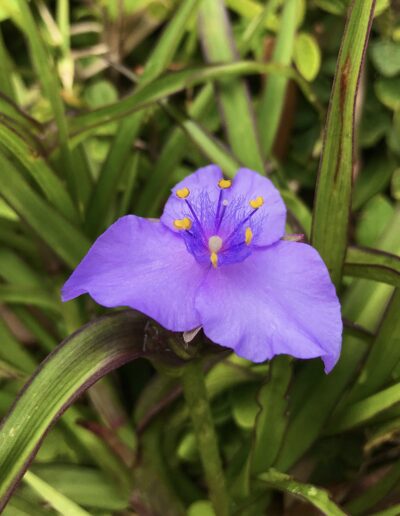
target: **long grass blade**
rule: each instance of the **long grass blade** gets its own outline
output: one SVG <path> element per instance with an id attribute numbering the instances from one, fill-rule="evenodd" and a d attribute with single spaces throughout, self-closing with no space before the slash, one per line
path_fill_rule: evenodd
<path id="1" fill-rule="evenodd" d="M 227 80 L 218 81 L 216 85 L 217 94 L 220 100 L 220 106 L 228 141 L 236 158 L 244 165 L 261 173 L 264 172 L 263 160 L 258 142 L 258 136 L 247 88 L 243 81 L 237 78 Z M 231 62 L 237 60 L 237 54 L 231 28 L 226 10 L 222 0 L 203 0 L 200 12 L 200 26 L 202 37 L 202 42 L 205 55 L 209 63 L 218 63 Z"/>
<path id="2" fill-rule="evenodd" d="M 83 392 L 100 378 L 117 367 L 144 354 L 142 346 L 143 338 L 144 318 L 131 311 L 126 311 L 107 316 L 84 327 L 66 340 L 51 353 L 24 388 L 8 415 L 3 419 L 0 429 L 0 511 L 4 508 L 6 502 L 35 455 L 49 428 L 74 401 Z"/>
<path id="3" fill-rule="evenodd" d="M 312 243 L 317 248 L 327 265 L 334 283 L 338 286 L 340 282 L 347 243 L 354 157 L 354 135 L 355 105 L 360 74 L 362 69 L 375 7 L 375 0 L 353 0 L 351 5 L 339 55 L 325 130 L 324 142 L 315 197 L 312 230 Z"/>

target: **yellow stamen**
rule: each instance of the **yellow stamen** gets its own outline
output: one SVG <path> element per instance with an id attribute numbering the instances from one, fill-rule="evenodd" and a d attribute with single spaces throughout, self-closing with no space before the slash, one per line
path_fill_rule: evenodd
<path id="1" fill-rule="evenodd" d="M 247 227 L 245 231 L 245 241 L 246 245 L 250 245 L 251 242 L 253 238 L 253 233 L 250 227 Z"/>
<path id="2" fill-rule="evenodd" d="M 249 202 L 250 206 L 255 209 L 257 209 L 261 207 L 264 203 L 264 198 L 261 196 L 259 196 Z"/>
<path id="3" fill-rule="evenodd" d="M 176 196 L 181 199 L 185 199 L 189 196 L 190 192 L 190 191 L 187 187 L 183 187 L 183 188 L 176 191 Z"/>
<path id="4" fill-rule="evenodd" d="M 226 189 L 231 187 L 232 183 L 232 181 L 230 180 L 222 179 L 218 182 L 218 186 L 222 189 Z"/>
<path id="5" fill-rule="evenodd" d="M 192 226 L 192 221 L 188 218 L 186 217 L 182 219 L 175 219 L 173 223 L 175 228 L 181 230 L 189 230 Z"/>
<path id="6" fill-rule="evenodd" d="M 218 256 L 216 252 L 212 252 L 210 256 L 210 260 L 214 268 L 217 268 L 218 260 Z"/>

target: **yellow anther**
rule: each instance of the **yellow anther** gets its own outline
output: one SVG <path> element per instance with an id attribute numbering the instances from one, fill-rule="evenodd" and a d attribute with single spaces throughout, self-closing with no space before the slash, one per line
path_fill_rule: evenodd
<path id="1" fill-rule="evenodd" d="M 188 218 L 186 217 L 182 219 L 175 219 L 173 223 L 175 228 L 181 230 L 189 230 L 192 226 L 192 221 Z"/>
<path id="2" fill-rule="evenodd" d="M 259 196 L 249 202 L 250 206 L 255 209 L 257 209 L 261 207 L 264 203 L 264 198 L 261 196 Z"/>
<path id="3" fill-rule="evenodd" d="M 176 191 L 176 196 L 181 199 L 185 199 L 189 196 L 190 192 L 190 191 L 187 187 L 183 187 L 183 188 Z"/>
<path id="4" fill-rule="evenodd" d="M 253 238 L 253 233 L 250 227 L 247 227 L 245 231 L 245 241 L 246 245 L 250 245 L 251 242 Z"/>
<path id="5" fill-rule="evenodd" d="M 212 252 L 210 256 L 210 260 L 214 268 L 217 268 L 218 260 L 218 256 L 216 252 Z"/>
<path id="6" fill-rule="evenodd" d="M 225 179 L 221 179 L 218 183 L 218 186 L 222 189 L 226 189 L 231 187 L 233 181 Z"/>

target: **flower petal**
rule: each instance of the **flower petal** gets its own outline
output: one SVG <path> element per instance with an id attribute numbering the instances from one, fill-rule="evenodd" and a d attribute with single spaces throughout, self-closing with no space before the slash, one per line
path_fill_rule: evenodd
<path id="1" fill-rule="evenodd" d="M 168 329 L 175 331 L 188 331 L 200 325 L 200 320 L 194 305 L 195 294 L 206 273 L 206 269 L 202 268 L 187 250 L 184 241 L 158 222 L 153 222 L 131 215 L 121 218 L 99 237 L 65 284 L 62 290 L 62 301 L 66 301 L 88 292 L 96 302 L 106 307 L 127 306 L 140 311 L 151 317 Z"/>
<path id="2" fill-rule="evenodd" d="M 218 183 L 222 177 L 222 171 L 217 165 L 210 165 L 199 169 L 185 178 L 174 187 L 170 196 L 166 204 L 160 221 L 173 231 L 177 231 L 174 225 L 174 220 L 183 218 L 187 215 L 188 209 L 184 199 L 177 197 L 176 192 L 185 188 L 187 188 L 198 198 L 199 195 L 203 196 L 208 195 L 210 201 L 215 203 L 217 202 L 220 190 L 218 186 Z M 190 193 L 188 198 L 190 201 Z"/>
<path id="3" fill-rule="evenodd" d="M 244 168 L 238 170 L 232 185 L 228 194 L 233 197 L 240 197 L 244 198 L 244 204 L 248 205 L 251 200 L 254 200 L 261 196 L 265 203 L 258 209 L 258 213 L 254 215 L 253 220 L 259 228 L 257 239 L 254 243 L 260 246 L 270 245 L 280 239 L 284 234 L 285 230 L 286 212 L 286 208 L 280 193 L 270 180 L 251 170 Z"/>
<path id="4" fill-rule="evenodd" d="M 263 361 L 279 354 L 288 354 L 298 358 L 308 358 L 321 357 L 325 364 L 325 371 L 330 372 L 340 355 L 342 326 L 340 307 L 334 288 L 325 265 L 316 250 L 305 244 L 280 241 L 273 246 L 263 249 L 255 250 L 251 256 L 242 262 L 211 270 L 201 287 L 196 298 L 196 306 L 201 317 L 201 323 L 207 336 L 216 343 L 233 349 L 239 355 L 255 362 Z"/>

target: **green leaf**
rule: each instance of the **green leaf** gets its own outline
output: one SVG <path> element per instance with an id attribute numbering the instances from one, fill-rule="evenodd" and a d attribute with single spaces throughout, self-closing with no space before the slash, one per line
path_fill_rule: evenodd
<path id="1" fill-rule="evenodd" d="M 310 503 L 324 514 L 331 516 L 346 516 L 346 513 L 330 499 L 328 492 L 323 489 L 315 487 L 314 485 L 301 483 L 296 481 L 290 476 L 272 469 L 267 472 L 260 475 L 259 479 L 267 484 L 270 488 L 279 490 L 292 495 Z"/>
<path id="2" fill-rule="evenodd" d="M 181 115 L 178 111 L 168 107 L 167 110 L 180 124 L 189 137 L 209 160 L 211 162 L 219 165 L 227 176 L 234 177 L 235 174 L 240 166 L 240 162 L 236 160 L 236 158 L 230 154 L 229 150 L 211 134 L 207 132 L 196 122 Z"/>
<path id="3" fill-rule="evenodd" d="M 187 149 L 186 136 L 185 132 L 178 127 L 176 127 L 168 139 L 164 146 L 151 175 L 142 190 L 136 209 L 137 213 L 149 216 L 157 216 L 159 205 L 171 186 L 169 182 L 172 172 L 182 158 Z M 247 51 L 253 40 L 262 28 L 265 21 L 271 13 L 275 11 L 280 0 L 271 0 L 259 14 L 247 27 L 242 36 L 238 42 L 238 48 L 241 56 Z M 188 111 L 189 118 L 193 121 L 198 119 L 203 116 L 213 99 L 213 89 L 209 83 L 200 92 L 189 106 Z M 198 142 L 192 132 L 191 137 L 196 144 Z"/>
<path id="4" fill-rule="evenodd" d="M 384 192 L 396 167 L 396 162 L 392 159 L 388 159 L 384 156 L 380 155 L 375 157 L 371 157 L 365 165 L 356 180 L 352 200 L 352 206 L 353 210 L 358 210 L 368 201 L 377 194 Z M 374 116 L 374 122 L 376 119 Z"/>
<path id="5" fill-rule="evenodd" d="M 319 112 L 321 108 L 316 96 L 307 83 L 297 72 L 288 66 L 273 63 L 265 64 L 252 61 L 238 61 L 233 63 L 189 69 L 167 74 L 147 84 L 137 87 L 131 95 L 114 104 L 100 108 L 89 113 L 78 115 L 71 120 L 70 126 L 72 139 L 78 141 L 97 130 L 97 128 L 114 120 L 125 117 L 135 112 L 183 90 L 211 80 L 224 78 L 237 75 L 254 74 L 263 74 L 267 73 L 271 75 L 277 74 L 296 81 L 305 97 L 315 108 Z"/>
<path id="6" fill-rule="evenodd" d="M 234 487 L 235 491 L 240 498 L 247 498 L 251 492 L 251 477 L 261 473 L 273 465 L 278 455 L 287 425 L 287 408 L 288 402 L 286 396 L 292 374 L 291 358 L 284 356 L 278 356 L 270 363 L 270 367 L 266 381 L 260 386 L 256 399 L 259 409 L 253 426 L 253 432 L 250 453 L 235 482 Z"/>
<path id="7" fill-rule="evenodd" d="M 397 504 L 387 509 L 371 514 L 371 516 L 398 516 L 399 513 L 400 515 L 400 504 Z"/>
<path id="8" fill-rule="evenodd" d="M 321 51 L 315 38 L 311 34 L 305 33 L 299 33 L 295 40 L 294 47 L 294 62 L 298 70 L 307 81 L 312 81 L 315 79 L 319 72 L 321 64 Z"/>
<path id="9" fill-rule="evenodd" d="M 393 288 L 386 284 L 379 284 L 366 280 L 360 279 L 354 281 L 349 289 L 344 293 L 342 300 L 342 312 L 345 317 L 363 326 L 369 330 L 375 332 L 378 326 L 388 302 L 393 292 Z M 378 240 L 372 243 L 376 248 L 398 255 L 400 254 L 400 233 L 398 229 L 400 222 L 400 206 L 394 212 L 390 220 L 385 226 L 381 235 Z"/>
<path id="10" fill-rule="evenodd" d="M 387 40 L 378 40 L 371 45 L 370 52 L 372 61 L 376 69 L 385 77 L 393 77 L 400 72 L 400 43 Z"/>
<path id="11" fill-rule="evenodd" d="M 356 241 L 358 245 L 369 247 L 374 246 L 376 242 L 380 239 L 384 232 L 385 227 L 391 220 L 394 214 L 394 207 L 387 197 L 382 194 L 377 194 L 368 201 L 363 208 L 360 213 L 357 226 L 355 231 Z"/>
<path id="12" fill-rule="evenodd" d="M 355 376 L 360 364 L 366 353 L 366 344 L 362 339 L 351 336 L 345 334 L 343 341 L 340 360 L 333 370 L 329 375 L 325 375 L 320 364 L 313 362 L 304 365 L 302 371 L 295 377 L 291 392 L 291 397 L 289 405 L 289 420 L 286 430 L 284 440 L 275 465 L 279 469 L 284 471 L 293 466 L 319 437 L 323 428 L 351 379 Z"/>
<path id="13" fill-rule="evenodd" d="M 347 5 L 347 0 L 314 0 L 315 4 L 322 9 L 332 14 L 340 15 L 345 13 Z"/>
<path id="14" fill-rule="evenodd" d="M 339 286 L 343 264 L 346 251 L 351 198 L 354 144 L 353 140 L 355 107 L 359 79 L 363 63 L 375 6 L 375 0 L 353 0 L 340 50 L 325 131 L 325 135 L 314 204 L 312 235 L 312 242 L 319 252 L 327 265 L 334 283 Z"/>
<path id="15" fill-rule="evenodd" d="M 78 190 L 78 179 L 74 174 L 74 167 L 68 139 L 68 126 L 63 103 L 60 92 L 60 84 L 57 76 L 54 72 L 55 66 L 53 62 L 49 51 L 44 42 L 40 33 L 39 28 L 32 14 L 30 4 L 24 0 L 16 0 L 16 5 L 18 9 L 17 18 L 28 42 L 31 58 L 33 64 L 44 91 L 51 105 L 57 125 L 60 143 L 61 161 L 61 166 L 65 174 L 71 194 L 76 197 Z"/>
<path id="16" fill-rule="evenodd" d="M 233 392 L 231 404 L 232 404 L 232 415 L 233 419 L 238 426 L 239 427 L 245 430 L 250 430 L 254 427 L 259 407 L 256 400 L 256 396 L 258 388 L 256 384 L 249 384 L 241 387 L 240 389 Z"/>
<path id="17" fill-rule="evenodd" d="M 289 358 L 285 356 L 275 358 L 271 365 L 269 379 L 261 388 L 258 394 L 257 398 L 260 408 L 256 421 L 253 444 L 251 452 L 251 469 L 254 474 L 259 474 L 272 466 L 278 454 L 282 441 L 287 422 L 287 407 L 288 403 L 286 396 L 291 378 L 292 374 L 292 366 Z"/>
<path id="18" fill-rule="evenodd" d="M 53 313 L 60 314 L 60 301 L 54 296 L 50 296 L 46 290 L 29 286 L 13 285 L 4 285 L 0 284 L 0 302 L 11 303 L 9 304 L 30 305 L 35 306 L 49 311 Z"/>
<path id="19" fill-rule="evenodd" d="M 0 27 L 0 91 L 6 95 L 11 99 L 14 99 L 14 88 L 12 82 L 12 64 L 3 39 L 2 33 Z M 0 7 L 0 21 L 2 18 L 2 12 Z"/>
<path id="20" fill-rule="evenodd" d="M 0 321 L 0 358 L 9 364 L 25 373 L 30 373 L 36 368 L 36 362 L 30 354 L 18 340 L 12 334 L 1 318 Z"/>
<path id="21" fill-rule="evenodd" d="M 16 368 L 12 366 L 7 362 L 0 359 L 0 380 L 5 379 L 16 379 L 20 380 L 25 378 L 25 375 L 21 370 Z"/>
<path id="22" fill-rule="evenodd" d="M 400 480 L 400 461 L 397 461 L 389 470 L 384 477 L 379 479 L 375 484 L 371 486 L 359 496 L 346 504 L 345 508 L 348 513 L 355 516 L 360 516 L 371 513 L 368 509 L 373 507 L 397 486 Z"/>
<path id="23" fill-rule="evenodd" d="M 106 80 L 100 80 L 92 84 L 88 85 L 84 92 L 84 97 L 86 102 L 91 109 L 95 108 L 116 102 L 118 99 L 118 93 L 113 84 Z"/>
<path id="24" fill-rule="evenodd" d="M 84 391 L 108 372 L 127 362 L 145 354 L 142 348 L 145 319 L 132 311 L 124 311 L 109 315 L 87 325 L 67 339 L 50 354 L 25 387 L 7 417 L 2 420 L 0 431 L 0 510 L 5 507 L 6 502 L 35 455 L 49 428 L 74 401 Z"/>
<path id="25" fill-rule="evenodd" d="M 107 213 L 111 201 L 117 189 L 124 165 L 131 150 L 132 143 L 138 134 L 146 113 L 146 112 L 135 114 L 121 122 L 100 172 L 99 178 L 93 191 L 89 203 L 86 218 L 87 222 L 86 226 L 90 234 L 97 235 L 101 228 L 101 224 L 103 219 L 102 214 Z M 186 25 L 198 6 L 200 0 L 187 0 L 180 5 L 173 19 L 167 26 L 151 55 L 147 59 L 146 66 L 139 82 L 142 86 L 154 81 L 169 65 L 186 30 Z M 119 101 L 115 105 L 121 105 L 125 101 Z M 130 109 L 127 105 L 125 109 Z"/>
<path id="26" fill-rule="evenodd" d="M 376 416 L 400 402 L 400 384 L 398 383 L 373 395 L 359 401 L 351 404 L 342 410 L 334 414 L 328 426 L 328 430 L 329 434 L 334 433 L 339 433 L 348 430 L 366 423 Z"/>
<path id="27" fill-rule="evenodd" d="M 391 185 L 391 194 L 394 199 L 398 201 L 400 200 L 400 168 L 397 168 L 394 172 L 392 176 Z"/>
<path id="28" fill-rule="evenodd" d="M 361 371 L 358 379 L 352 391 L 348 400 L 349 402 L 363 398 L 372 394 L 378 389 L 383 387 L 390 378 L 391 373 L 400 360 L 400 290 L 398 287 L 394 293 L 385 313 L 385 315 L 371 348 L 366 361 Z"/>
<path id="29" fill-rule="evenodd" d="M 349 247 L 347 250 L 344 268 L 344 275 L 356 277 L 360 277 L 389 284 L 395 286 L 400 287 L 400 258 L 396 255 L 372 249 L 356 247 Z"/>
<path id="30" fill-rule="evenodd" d="M 73 267 L 77 265 L 87 251 L 90 244 L 86 239 L 70 222 L 65 219 L 50 205 L 45 200 L 41 199 L 38 195 L 25 181 L 17 169 L 0 153 L 0 177 L 2 185 L 0 193 L 11 207 L 32 227 L 39 237 L 45 241 L 50 247 L 55 252 L 69 265 Z"/>
<path id="31" fill-rule="evenodd" d="M 381 102 L 388 108 L 394 111 L 398 111 L 400 108 L 400 78 L 396 77 L 397 78 L 384 79 L 378 80 L 375 84 L 375 91 L 376 95 Z"/>
<path id="32" fill-rule="evenodd" d="M 83 506 L 112 512 L 115 511 L 123 511 L 127 508 L 128 500 L 122 496 L 117 487 L 100 471 L 94 468 L 78 465 L 74 465 L 47 463 L 33 466 L 32 471 L 58 491 L 77 503 Z"/>
<path id="33" fill-rule="evenodd" d="M 258 109 L 258 122 L 261 139 L 262 148 L 266 156 L 270 157 L 273 146 L 281 118 L 286 93 L 287 79 L 284 75 L 269 76 Z M 281 17 L 281 22 L 271 62 L 285 66 L 290 66 L 292 58 L 297 21 L 297 11 L 300 5 L 299 0 L 287 0 L 284 4 Z"/>
<path id="34" fill-rule="evenodd" d="M 26 263 L 18 254 L 6 247 L 0 249 L 0 276 L 5 282 L 22 286 L 29 286 L 44 289 L 43 280 L 39 273 Z"/>
<path id="35" fill-rule="evenodd" d="M 216 91 L 220 102 L 220 106 L 228 141 L 236 157 L 243 165 L 264 174 L 264 165 L 258 141 L 258 136 L 247 88 L 244 82 L 237 78 L 216 82 Z M 232 35 L 232 30 L 223 0 L 202 0 L 200 15 L 200 25 L 203 47 L 206 58 L 209 63 L 217 63 L 232 62 L 237 60 L 237 53 Z"/>
<path id="36" fill-rule="evenodd" d="M 59 492 L 50 485 L 31 472 L 27 471 L 24 476 L 24 482 L 40 495 L 41 498 L 47 502 L 59 513 L 64 516 L 90 516 L 90 513 L 84 510 L 75 503 Z"/>
<path id="37" fill-rule="evenodd" d="M 187 516 L 215 516 L 215 513 L 213 509 L 212 505 L 209 501 L 205 500 L 198 500 L 189 506 L 187 513 Z"/>

